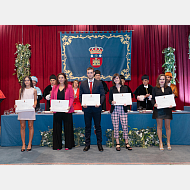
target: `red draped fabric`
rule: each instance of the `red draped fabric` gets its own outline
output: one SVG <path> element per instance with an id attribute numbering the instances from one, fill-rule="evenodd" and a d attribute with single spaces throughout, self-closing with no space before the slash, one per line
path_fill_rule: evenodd
<path id="1" fill-rule="evenodd" d="M 86 25 L 48 26 L 24 25 L 23 27 L 18 25 L 0 25 L 0 88 L 6 97 L 6 98 L 0 105 L 0 113 L 3 114 L 4 109 L 11 109 L 14 105 L 14 101 L 18 98 L 18 94 L 20 86 L 17 79 L 16 75 L 13 75 L 15 67 L 14 65 L 15 61 L 14 54 L 16 52 L 16 48 L 15 44 L 19 42 L 24 44 L 28 43 L 31 44 L 31 49 L 32 53 L 30 61 L 31 65 L 31 75 L 37 76 L 38 80 L 37 86 L 43 91 L 46 86 L 49 85 L 49 76 L 52 74 L 58 74 L 61 70 L 61 59 L 60 36 L 60 31 L 109 31 L 134 30 L 132 36 L 131 65 L 131 81 L 125 83 L 134 91 L 141 82 L 141 76 L 145 74 L 149 75 L 151 85 L 155 86 L 157 76 L 163 72 L 162 64 L 164 63 L 164 56 L 161 51 L 169 46 L 175 48 L 175 52 L 177 68 L 177 79 L 181 82 L 177 85 L 179 92 L 179 98 L 176 99 L 177 109 L 182 109 L 186 105 L 190 105 L 190 92 L 189 88 L 190 84 L 190 76 L 187 74 L 190 73 L 190 62 L 188 58 L 188 37 L 190 30 L 190 26 L 176 25 L 173 26 L 161 25 Z M 108 101 L 108 93 L 107 96 L 107 108 L 109 111 L 110 107 Z M 107 82 L 108 88 L 112 86 L 112 82 Z M 132 101 L 136 101 L 134 97 Z M 41 102 L 45 102 L 44 98 Z"/>

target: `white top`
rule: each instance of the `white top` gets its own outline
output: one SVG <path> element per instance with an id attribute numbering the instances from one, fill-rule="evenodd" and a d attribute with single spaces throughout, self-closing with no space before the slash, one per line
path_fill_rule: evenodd
<path id="1" fill-rule="evenodd" d="M 18 120 L 36 120 L 35 111 L 34 109 L 34 111 L 20 112 L 18 114 Z M 34 88 L 30 87 L 32 88 L 27 89 L 25 88 L 21 96 L 21 100 L 28 99 L 34 99 Z"/>
<path id="2" fill-rule="evenodd" d="M 92 82 L 92 87 L 93 89 L 94 78 L 91 80 L 88 79 L 88 84 L 90 89 L 90 82 Z"/>

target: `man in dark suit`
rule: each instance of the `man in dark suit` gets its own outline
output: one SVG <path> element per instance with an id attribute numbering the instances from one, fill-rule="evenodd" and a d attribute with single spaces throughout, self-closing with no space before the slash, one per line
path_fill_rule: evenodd
<path id="1" fill-rule="evenodd" d="M 105 96 L 104 88 L 103 87 L 102 82 L 95 79 L 94 78 L 94 73 L 95 75 L 94 68 L 90 67 L 88 68 L 87 69 L 87 75 L 88 79 L 82 82 L 81 83 L 80 87 L 79 98 L 82 106 L 82 94 L 100 94 L 100 105 L 93 106 L 89 106 L 83 105 L 82 110 L 84 112 L 85 128 L 85 149 L 84 147 L 83 151 L 88 151 L 90 148 L 90 140 L 91 132 L 92 118 L 93 118 L 95 126 L 96 132 L 98 149 L 99 151 L 103 151 L 102 142 L 102 133 L 100 124 L 101 120 L 101 114 L 102 106 Z"/>
<path id="2" fill-rule="evenodd" d="M 125 79 L 124 75 L 120 75 L 121 79 L 121 81 L 122 85 L 127 87 L 128 91 L 128 93 L 131 93 L 131 98 L 133 98 L 133 93 L 129 86 L 125 85 Z M 127 105 L 127 110 L 130 110 L 130 105 Z"/>
<path id="3" fill-rule="evenodd" d="M 106 83 L 102 80 L 100 80 L 101 77 L 101 72 L 99 70 L 95 70 L 95 76 L 94 76 L 96 80 L 99 80 L 102 82 L 105 93 L 105 96 L 109 91 L 109 90 Z M 102 106 L 102 110 L 106 111 L 106 95 L 103 103 Z"/>

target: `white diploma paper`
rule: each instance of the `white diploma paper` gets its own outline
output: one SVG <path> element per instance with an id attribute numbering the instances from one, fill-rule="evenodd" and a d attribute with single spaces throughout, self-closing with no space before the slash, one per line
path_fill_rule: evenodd
<path id="1" fill-rule="evenodd" d="M 69 100 L 51 100 L 51 111 L 56 112 L 68 112 L 69 110 L 68 111 L 69 104 Z"/>
<path id="2" fill-rule="evenodd" d="M 82 94 L 82 106 L 86 105 L 87 106 L 93 106 L 100 105 L 100 94 Z"/>
<path id="3" fill-rule="evenodd" d="M 173 94 L 170 95 L 158 96 L 155 97 L 156 103 L 158 105 L 157 109 L 165 108 L 169 108 L 171 104 L 172 107 L 175 107 L 176 105 L 175 100 Z"/>
<path id="4" fill-rule="evenodd" d="M 150 100 L 151 102 L 152 96 L 151 94 L 148 98 L 148 100 Z"/>
<path id="5" fill-rule="evenodd" d="M 124 105 L 124 104 L 128 105 L 132 105 L 131 94 L 132 93 L 114 93 L 113 96 L 113 101 L 114 101 L 117 103 L 113 105 Z"/>
<path id="6" fill-rule="evenodd" d="M 144 101 L 144 99 L 145 95 L 139 95 L 141 96 L 137 96 L 139 101 Z"/>
<path id="7" fill-rule="evenodd" d="M 17 105 L 15 112 L 19 113 L 17 112 L 19 112 L 34 111 L 35 109 L 33 107 L 34 103 L 34 99 L 27 99 L 25 100 L 15 100 L 15 105 Z"/>

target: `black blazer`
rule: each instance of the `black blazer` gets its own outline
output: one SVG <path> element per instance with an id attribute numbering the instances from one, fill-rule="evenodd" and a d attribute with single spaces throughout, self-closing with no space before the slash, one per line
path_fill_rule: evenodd
<path id="1" fill-rule="evenodd" d="M 168 95 L 172 94 L 172 90 L 170 86 L 168 86 L 165 88 L 164 89 L 164 94 L 161 89 L 162 88 L 159 88 L 155 86 L 154 88 L 153 86 L 152 93 L 152 98 L 151 102 L 154 107 L 155 102 L 156 104 L 155 97 L 156 96 Z"/>
<path id="2" fill-rule="evenodd" d="M 109 95 L 109 104 L 110 102 L 110 105 L 113 100 L 113 93 L 129 93 L 128 90 L 128 88 L 127 87 L 122 85 L 120 88 L 120 92 L 118 92 L 117 88 L 114 86 L 110 88 Z M 111 108 L 110 113 L 112 113 L 115 107 L 114 105 L 111 105 Z M 123 106 L 124 112 L 127 112 L 127 106 Z"/>
<path id="3" fill-rule="evenodd" d="M 92 91 L 92 94 L 100 94 L 100 104 L 102 105 L 104 101 L 105 97 L 105 94 L 103 86 L 101 81 L 99 81 L 95 79 L 94 80 Z M 82 105 L 82 94 L 90 94 L 90 89 L 88 83 L 88 79 L 86 80 L 81 82 L 79 94 L 79 99 Z M 103 106 L 99 106 L 97 109 L 95 106 L 87 106 L 87 108 L 83 108 L 82 106 L 82 110 L 85 112 L 89 112 L 91 111 L 95 112 L 100 111 L 101 113 L 102 107 Z"/>

